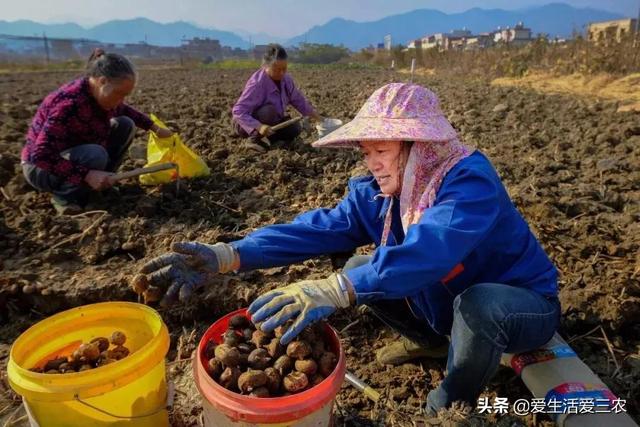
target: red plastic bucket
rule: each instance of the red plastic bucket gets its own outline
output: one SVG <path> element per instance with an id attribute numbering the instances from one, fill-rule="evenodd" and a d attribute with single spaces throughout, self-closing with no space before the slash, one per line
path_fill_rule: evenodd
<path id="1" fill-rule="evenodd" d="M 226 389 L 214 381 L 208 374 L 205 367 L 206 360 L 203 354 L 207 342 L 211 340 L 218 344 L 221 340 L 221 336 L 228 328 L 229 319 L 236 314 L 246 315 L 246 309 L 241 309 L 228 314 L 212 324 L 200 340 L 196 357 L 193 363 L 193 373 L 196 385 L 203 399 L 204 426 L 274 425 L 289 426 L 327 426 L 332 425 L 333 402 L 343 382 L 346 368 L 344 351 L 341 346 L 337 332 L 325 323 L 325 336 L 329 347 L 338 357 L 338 362 L 333 372 L 319 384 L 312 388 L 291 396 L 268 398 L 260 398 L 242 395 Z"/>

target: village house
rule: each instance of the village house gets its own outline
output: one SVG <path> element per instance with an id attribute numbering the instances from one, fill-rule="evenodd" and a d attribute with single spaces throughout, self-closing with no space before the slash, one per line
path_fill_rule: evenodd
<path id="1" fill-rule="evenodd" d="M 499 28 L 494 34 L 494 38 L 493 39 L 495 43 L 503 43 L 517 46 L 521 46 L 530 42 L 533 41 L 531 28 L 526 28 L 522 22 L 517 23 L 513 28 L 507 27 L 504 29 Z"/>
<path id="2" fill-rule="evenodd" d="M 215 39 L 194 37 L 196 38 L 184 40 L 181 49 L 183 58 L 196 59 L 202 59 L 208 62 L 214 61 L 222 59 L 223 53 L 222 47 L 219 40 Z"/>
<path id="3" fill-rule="evenodd" d="M 637 31 L 637 19 L 627 18 L 626 19 L 598 22 L 589 24 L 587 34 L 588 40 L 595 43 L 601 43 L 605 44 L 610 43 L 618 43 Z"/>
<path id="4" fill-rule="evenodd" d="M 429 49 L 436 48 L 442 50 L 444 45 L 444 41 L 447 35 L 443 33 L 437 33 L 435 34 L 426 36 L 421 39 L 421 44 L 423 49 Z"/>
<path id="5" fill-rule="evenodd" d="M 524 26 L 520 21 L 515 27 L 502 29 L 499 27 L 497 31 L 491 32 L 486 32 L 475 35 L 469 30 L 465 28 L 452 31 L 448 33 L 437 33 L 425 36 L 420 39 L 413 40 L 408 43 L 408 49 L 437 49 L 441 51 L 450 50 L 475 50 L 488 48 L 493 46 L 497 43 L 504 43 L 512 45 L 520 46 L 533 41 L 531 29 Z"/>
<path id="6" fill-rule="evenodd" d="M 470 37 L 466 39 L 465 50 L 474 50 L 485 49 L 490 47 L 494 45 L 493 38 L 493 33 L 481 33 L 481 34 Z"/>
<path id="7" fill-rule="evenodd" d="M 415 39 L 417 40 L 412 40 L 408 43 L 407 48 L 408 49 L 422 49 L 422 39 Z"/>

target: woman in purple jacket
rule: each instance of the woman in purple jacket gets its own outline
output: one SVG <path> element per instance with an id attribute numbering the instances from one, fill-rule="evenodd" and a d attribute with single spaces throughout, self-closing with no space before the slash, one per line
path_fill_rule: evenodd
<path id="1" fill-rule="evenodd" d="M 240 97 L 232 109 L 234 132 L 239 136 L 245 138 L 251 138 L 246 147 L 259 151 L 264 151 L 265 147 L 261 140 L 265 136 L 272 142 L 281 140 L 289 142 L 299 135 L 302 127 L 297 123 L 274 132 L 271 127 L 290 118 L 285 114 L 287 106 L 291 104 L 304 116 L 310 117 L 318 121 L 320 117 L 302 94 L 295 86 L 293 79 L 287 72 L 287 54 L 284 48 L 277 44 L 270 44 L 263 58 L 263 66 L 250 77 Z"/>
<path id="2" fill-rule="evenodd" d="M 173 134 L 170 130 L 156 126 L 149 117 L 122 102 L 133 91 L 136 81 L 136 73 L 130 61 L 122 55 L 105 52 L 101 49 L 96 49 L 89 59 L 85 76 L 64 85 L 46 97 L 39 107 L 29 129 L 21 156 L 23 173 L 28 183 L 38 190 L 52 193 L 52 204 L 60 214 L 78 213 L 87 202 L 90 189 L 102 190 L 113 185 L 112 176 L 121 163 L 134 136 L 136 126 L 154 132 L 160 137 L 168 137 Z"/>

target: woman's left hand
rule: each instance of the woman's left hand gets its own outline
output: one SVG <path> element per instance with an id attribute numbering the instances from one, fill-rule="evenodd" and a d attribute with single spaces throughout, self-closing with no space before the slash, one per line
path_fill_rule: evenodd
<path id="1" fill-rule="evenodd" d="M 326 279 L 301 281 L 280 289 L 276 289 L 266 293 L 259 297 L 249 306 L 248 311 L 255 323 L 263 322 L 261 326 L 262 331 L 268 332 L 283 324 L 291 318 L 295 318 L 294 322 L 280 339 L 281 344 L 286 345 L 292 340 L 307 326 L 317 321 L 327 317 L 339 308 L 346 308 L 351 304 L 348 290 L 341 287 L 336 273 Z"/>
<path id="2" fill-rule="evenodd" d="M 151 129 L 159 138 L 168 138 L 172 136 L 173 132 L 170 130 L 166 128 L 161 127 L 157 125 L 153 125 L 155 126 Z"/>

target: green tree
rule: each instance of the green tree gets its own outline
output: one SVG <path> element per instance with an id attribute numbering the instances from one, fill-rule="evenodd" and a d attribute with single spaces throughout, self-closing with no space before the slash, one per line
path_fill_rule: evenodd
<path id="1" fill-rule="evenodd" d="M 321 44 L 305 43 L 300 46 L 299 51 L 294 56 L 294 61 L 296 62 L 312 64 L 326 64 L 336 62 L 343 58 L 349 57 L 350 53 L 348 49 L 341 45 L 340 46 L 336 46 L 328 44 Z"/>

